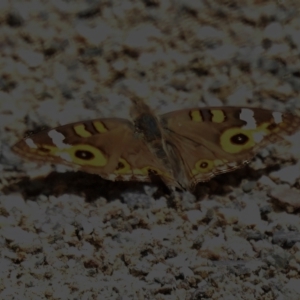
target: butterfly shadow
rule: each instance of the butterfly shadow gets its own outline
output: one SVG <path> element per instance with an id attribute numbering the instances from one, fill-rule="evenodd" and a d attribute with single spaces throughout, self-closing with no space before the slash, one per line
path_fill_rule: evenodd
<path id="1" fill-rule="evenodd" d="M 197 199 L 203 199 L 207 195 L 214 195 L 225 196 L 231 192 L 233 188 L 237 188 L 241 186 L 242 182 L 245 180 L 252 181 L 256 181 L 264 175 L 267 175 L 272 172 L 280 169 L 281 165 L 279 164 L 273 164 L 263 169 L 257 170 L 253 169 L 250 165 L 246 165 L 242 168 L 236 170 L 230 173 L 226 173 L 218 175 L 209 181 L 205 182 L 201 182 L 197 184 L 193 192 Z"/>
<path id="2" fill-rule="evenodd" d="M 111 181 L 104 179 L 99 176 L 79 171 L 75 172 L 70 171 L 64 173 L 52 172 L 48 175 L 44 177 L 40 177 L 32 179 L 26 176 L 17 180 L 1 189 L 4 194 L 19 192 L 23 195 L 24 199 L 36 200 L 41 195 L 49 196 L 53 195 L 57 197 L 64 194 L 69 194 L 78 195 L 84 197 L 87 202 L 92 202 L 101 197 L 103 197 L 110 201 L 123 198 L 124 193 L 134 192 L 137 193 L 145 193 L 145 187 L 146 183 L 141 182 Z M 171 193 L 164 184 L 157 179 L 152 183 L 147 183 L 148 187 L 150 185 L 155 186 L 155 183 L 158 183 L 158 188 L 152 196 L 157 199 L 162 195 L 167 195 Z"/>
<path id="3" fill-rule="evenodd" d="M 32 179 L 25 177 L 18 179 L 18 181 L 5 186 L 2 191 L 5 195 L 14 192 L 19 192 L 23 195 L 24 199 L 36 200 L 40 195 L 44 195 L 48 196 L 53 195 L 57 197 L 64 194 L 72 194 L 81 196 L 85 198 L 87 202 L 94 202 L 98 197 L 103 197 L 110 201 L 117 199 L 123 199 L 123 195 L 130 192 L 140 194 L 145 193 L 145 186 L 153 186 L 153 191 L 152 196 L 157 199 L 163 196 L 167 197 L 172 197 L 172 192 L 163 182 L 158 176 L 153 176 L 151 183 L 118 181 L 115 182 L 103 179 L 99 176 L 79 171 L 77 172 L 66 172 L 64 173 L 52 172 L 45 177 L 40 177 Z M 252 181 L 256 181 L 263 175 L 279 169 L 281 165 L 277 164 L 261 170 L 254 170 L 248 165 L 233 172 L 219 175 L 207 182 L 201 182 L 197 184 L 192 193 L 199 201 L 207 195 L 220 195 L 224 196 L 231 192 L 232 188 L 240 186 L 242 181 L 245 179 Z M 177 190 L 180 196 L 181 190 Z"/>

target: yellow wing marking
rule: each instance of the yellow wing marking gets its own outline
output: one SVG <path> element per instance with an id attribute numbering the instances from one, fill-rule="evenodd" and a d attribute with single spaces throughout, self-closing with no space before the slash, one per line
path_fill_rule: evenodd
<path id="1" fill-rule="evenodd" d="M 115 171 L 113 172 L 120 175 L 125 174 L 130 174 L 132 173 L 130 164 L 129 164 L 125 159 L 121 158 L 120 157 L 118 165 Z"/>
<path id="2" fill-rule="evenodd" d="M 221 123 L 225 121 L 225 115 L 223 111 L 218 109 L 213 109 L 209 111 L 212 113 L 212 122 L 219 123 Z"/>
<path id="3" fill-rule="evenodd" d="M 199 110 L 191 110 L 190 113 L 191 120 L 195 122 L 202 122 L 203 120 L 201 113 Z"/>
<path id="4" fill-rule="evenodd" d="M 100 133 L 104 133 L 108 131 L 104 124 L 102 123 L 104 122 L 98 121 L 93 121 L 93 124 L 96 130 Z"/>
<path id="5" fill-rule="evenodd" d="M 92 134 L 88 131 L 86 129 L 84 124 L 78 124 L 74 126 L 73 127 L 73 128 L 76 134 L 81 137 L 86 138 L 92 136 Z"/>

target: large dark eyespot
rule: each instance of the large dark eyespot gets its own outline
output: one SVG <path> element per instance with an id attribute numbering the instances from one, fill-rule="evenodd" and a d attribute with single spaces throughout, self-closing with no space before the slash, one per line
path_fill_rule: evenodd
<path id="1" fill-rule="evenodd" d="M 58 156 L 67 161 L 75 164 L 82 165 L 87 165 L 95 167 L 102 167 L 106 165 L 108 161 L 107 160 L 106 156 L 99 148 L 86 144 L 75 144 L 77 145 L 69 146 L 63 149 L 56 148 L 52 151 L 55 151 L 54 155 Z"/>
<path id="2" fill-rule="evenodd" d="M 78 158 L 85 160 L 89 160 L 94 158 L 94 154 L 92 152 L 85 150 L 76 150 L 75 155 Z"/>
<path id="3" fill-rule="evenodd" d="M 233 144 L 242 145 L 243 145 L 249 141 L 249 137 L 247 135 L 240 133 L 239 134 L 233 135 L 230 139 L 230 140 Z"/>
<path id="4" fill-rule="evenodd" d="M 200 167 L 200 168 L 205 169 L 208 167 L 208 163 L 205 161 L 203 162 L 201 162 Z"/>

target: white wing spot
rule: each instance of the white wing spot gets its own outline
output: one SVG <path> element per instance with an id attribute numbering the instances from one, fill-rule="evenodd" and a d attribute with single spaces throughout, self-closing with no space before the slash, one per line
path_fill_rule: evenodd
<path id="1" fill-rule="evenodd" d="M 59 155 L 58 156 L 62 158 L 64 160 L 70 162 L 72 162 L 72 159 L 69 153 L 63 152 L 64 153 L 59 153 Z"/>
<path id="2" fill-rule="evenodd" d="M 250 109 L 244 108 L 242 110 L 241 108 L 240 119 L 246 122 L 246 124 L 241 128 L 246 129 L 255 129 L 257 127 L 255 118 L 254 117 L 254 111 Z"/>
<path id="3" fill-rule="evenodd" d="M 63 143 L 63 141 L 65 138 L 65 136 L 57 131 L 53 129 L 48 132 L 49 137 L 51 138 L 53 143 L 57 148 L 62 149 L 73 147 L 71 145 Z"/>
<path id="4" fill-rule="evenodd" d="M 257 133 L 253 133 L 253 138 L 256 143 L 260 143 L 263 139 L 266 134 L 262 132 L 255 132 Z"/>
<path id="5" fill-rule="evenodd" d="M 27 138 L 26 140 L 25 138 L 25 142 L 28 146 L 28 147 L 36 149 L 39 148 L 37 146 L 31 138 Z"/>
<path id="6" fill-rule="evenodd" d="M 282 113 L 278 112 L 273 112 L 272 114 L 275 122 L 276 124 L 280 124 L 282 121 Z"/>

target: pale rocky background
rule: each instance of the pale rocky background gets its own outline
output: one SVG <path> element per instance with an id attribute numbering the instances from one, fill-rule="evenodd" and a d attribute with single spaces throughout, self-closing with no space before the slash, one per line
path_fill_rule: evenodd
<path id="1" fill-rule="evenodd" d="M 0 299 L 247 299 L 300 299 L 300 246 L 299 147 L 296 137 L 288 151 L 279 147 L 264 150 L 246 167 L 238 171 L 220 176 L 207 183 L 199 184 L 196 194 L 180 193 L 180 201 L 173 203 L 160 186 L 134 183 L 106 183 L 97 176 L 68 172 L 59 168 L 52 174 L 50 166 L 27 163 L 12 154 L 9 148 L 29 131 L 100 117 L 116 117 L 129 118 L 130 100 L 121 94 L 125 87 L 135 92 L 158 113 L 194 106 L 240 106 L 261 107 L 300 114 L 300 2 L 296 0 L 260 1 L 173 1 L 169 0 L 113 1 L 8 1 L 0 0 L 0 133 L 1 139 L 0 192 Z"/>

